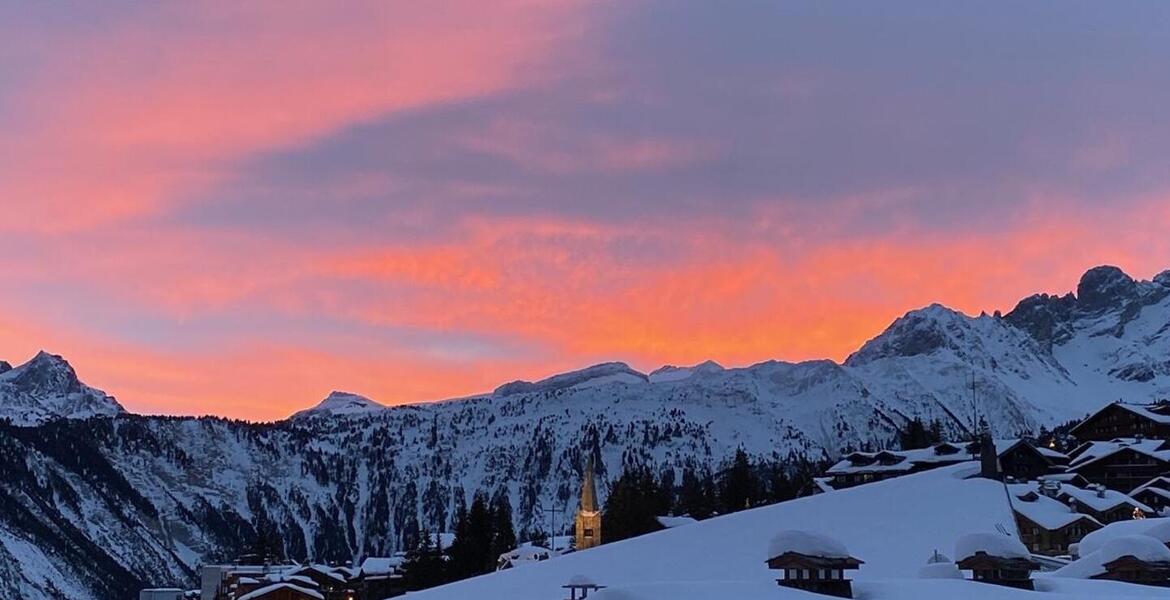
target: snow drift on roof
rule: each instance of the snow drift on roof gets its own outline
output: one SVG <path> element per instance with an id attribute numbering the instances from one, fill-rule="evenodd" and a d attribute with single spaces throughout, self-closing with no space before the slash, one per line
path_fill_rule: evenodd
<path id="1" fill-rule="evenodd" d="M 779 533 L 770 540 L 768 547 L 768 559 L 790 552 L 811 556 L 825 558 L 849 558 L 850 554 L 844 544 L 835 539 L 819 533 L 797 530 L 787 530 Z"/>
<path id="2" fill-rule="evenodd" d="M 1170 518 L 1149 518 L 1143 519 L 1121 521 L 1109 524 L 1103 528 L 1090 533 L 1083 538 L 1079 544 L 1080 555 L 1085 556 L 1100 549 L 1108 542 L 1119 537 L 1135 535 L 1145 535 L 1158 539 L 1164 543 L 1170 542 Z"/>
<path id="3" fill-rule="evenodd" d="M 1089 578 L 1106 573 L 1105 565 L 1125 556 L 1132 556 L 1145 562 L 1170 562 L 1170 549 L 1154 538 L 1143 535 L 1126 535 L 1109 540 L 1097 550 L 1084 556 L 1080 559 L 1054 572 L 1054 577 Z"/>
<path id="4" fill-rule="evenodd" d="M 1030 559 L 1031 555 L 1027 549 L 1018 539 L 999 533 L 970 533 L 962 536 L 955 542 L 955 556 L 957 561 L 962 561 L 973 556 L 978 552 L 982 551 L 991 556 L 1010 558 L 1021 558 Z"/>

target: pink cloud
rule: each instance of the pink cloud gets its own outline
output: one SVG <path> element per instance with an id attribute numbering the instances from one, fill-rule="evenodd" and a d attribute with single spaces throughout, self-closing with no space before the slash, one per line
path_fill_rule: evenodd
<path id="1" fill-rule="evenodd" d="M 381 2 L 353 3 L 345 9 L 309 3 L 253 3 L 246 6 L 178 4 L 154 5 L 107 26 L 58 40 L 31 82 L 14 91 L 10 103 L 19 125 L 0 142 L 0 196 L 16 199 L 0 228 L 70 230 L 156 212 L 221 176 L 224 163 L 258 150 L 295 144 L 345 126 L 391 112 L 472 97 L 531 83 L 527 66 L 557 43 L 573 3 L 530 3 L 519 0 L 524 19 L 498 5 L 454 1 L 444 10 L 389 6 Z"/>

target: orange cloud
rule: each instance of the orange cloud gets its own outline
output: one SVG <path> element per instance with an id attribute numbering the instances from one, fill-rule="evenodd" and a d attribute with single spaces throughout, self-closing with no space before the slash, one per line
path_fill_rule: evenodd
<path id="1" fill-rule="evenodd" d="M 132 410 L 148 412 L 213 413 L 255 419 L 278 418 L 314 402 L 333 388 L 349 389 L 393 404 L 477 393 L 516 377 L 533 378 L 600 360 L 621 359 L 647 370 L 666 363 L 691 363 L 711 358 L 733 365 L 768 359 L 842 358 L 906 310 L 936 301 L 970 312 L 1008 308 L 1031 291 L 1068 291 L 1084 268 L 1109 261 L 1148 278 L 1170 254 L 1170 243 L 1156 234 L 1170 225 L 1166 204 L 1155 197 L 1131 212 L 1053 215 L 1021 208 L 1019 223 L 1001 232 L 976 235 L 901 232 L 809 246 L 737 236 L 702 222 L 655 227 L 612 227 L 550 220 L 488 219 L 466 222 L 459 235 L 444 243 L 340 249 L 327 255 L 273 241 L 170 235 L 135 257 L 127 240 L 116 240 L 124 253 L 99 254 L 53 277 L 71 278 L 91 271 L 94 296 L 110 293 L 133 310 L 180 322 L 222 311 L 267 313 L 296 322 L 338 318 L 366 328 L 366 334 L 324 331 L 311 345 L 308 338 L 270 337 L 247 328 L 222 334 L 203 347 L 175 348 L 112 338 L 109 333 L 32 319 L 0 322 L 0 343 L 13 361 L 44 347 L 68 356 L 86 380 L 118 396 Z M 468 359 L 428 350 L 419 340 L 445 332 L 519 341 L 540 350 L 532 353 L 481 352 Z M 620 250 L 623 240 L 656 240 L 677 254 L 632 262 Z M 379 341 L 375 331 L 389 327 L 421 332 L 421 338 L 392 335 Z M 135 274 L 145 283 L 145 290 L 124 285 Z M 4 301 L 3 315 L 21 314 Z M 31 279 L 36 269 L 15 276 Z"/>
<path id="2" fill-rule="evenodd" d="M 0 227 L 68 231 L 155 212 L 220 177 L 225 164 L 254 151 L 295 144 L 357 122 L 396 111 L 481 95 L 532 82 L 524 68 L 570 32 L 563 27 L 573 3 L 534 3 L 518 0 L 513 7 L 454 1 L 443 10 L 375 2 L 351 3 L 344 9 L 310 3 L 250 3 L 246 6 L 189 4 L 152 5 L 106 27 L 67 32 L 69 37 L 48 45 L 57 51 L 43 54 L 37 77 L 12 93 L 10 112 L 19 116 L 19 124 L 0 143 L 0 195 L 13 201 Z"/>
<path id="3" fill-rule="evenodd" d="M 206 189 L 229 194 L 241 163 L 269 151 L 288 151 L 376 118 L 539 85 L 563 67 L 561 45 L 581 38 L 580 2 L 473 2 L 465 0 L 440 4 L 348 3 L 345 10 L 319 3 L 158 4 L 53 38 L 24 34 L 6 39 L 27 49 L 37 63 L 18 88 L 3 90 L 5 136 L 0 136 L 0 267 L 0 345 L 13 363 L 43 347 L 68 356 L 86 380 L 117 395 L 133 410 L 277 419 L 341 387 L 387 402 L 419 401 L 483 391 L 515 377 L 533 378 L 600 360 L 622 359 L 642 368 L 712 359 L 735 365 L 769 359 L 842 358 L 904 311 L 936 300 L 969 312 L 1010 307 L 1031 291 L 1066 291 L 1086 267 L 1110 261 L 1147 278 L 1170 259 L 1170 203 L 1164 194 L 1128 202 L 1124 213 L 1103 205 L 1079 213 L 1053 213 L 1051 206 L 1092 206 L 1038 194 L 999 224 L 931 230 L 892 217 L 887 231 L 849 231 L 865 214 L 899 215 L 927 193 L 910 181 L 901 188 L 870 190 L 831 202 L 831 211 L 810 200 L 771 203 L 735 216 L 658 215 L 617 223 L 578 218 L 450 216 L 450 231 L 423 241 L 333 240 L 309 243 L 263 228 L 241 232 L 181 221 L 176 210 L 204 200 Z M 442 141 L 548 173 L 614 175 L 686 167 L 743 140 L 741 131 L 707 146 L 671 128 L 624 133 L 506 117 L 507 113 Z M 1074 154 L 1076 168 L 1110 173 L 1138 151 L 1119 133 Z M 374 173 L 340 182 L 337 196 L 384 194 L 391 176 Z M 511 184 L 487 176 L 488 183 L 453 181 L 456 195 L 488 203 Z M 602 80 L 582 102 L 613 103 L 623 82 Z"/>

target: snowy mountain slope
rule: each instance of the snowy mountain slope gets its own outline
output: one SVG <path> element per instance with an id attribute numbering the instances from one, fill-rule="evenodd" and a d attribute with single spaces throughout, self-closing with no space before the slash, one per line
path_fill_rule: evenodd
<path id="1" fill-rule="evenodd" d="M 26 363 L 14 368 L 6 362 L 0 361 L 0 418 L 6 418 L 17 424 L 37 424 L 56 417 L 77 418 L 114 415 L 124 411 L 114 398 L 97 389 L 82 384 L 71 366 L 62 357 L 42 351 Z"/>
<path id="2" fill-rule="evenodd" d="M 875 600 L 956 598 L 1027 599 L 1036 593 L 960 580 L 919 579 L 919 571 L 936 550 L 949 555 L 964 534 L 1014 532 L 1014 519 L 1001 484 L 984 479 L 966 479 L 978 470 L 976 463 L 966 463 L 910 476 L 753 509 L 586 550 L 517 569 L 502 571 L 411 594 L 421 600 L 476 598 L 553 599 L 571 579 L 587 580 L 607 588 L 589 597 L 629 600 L 810 599 L 825 597 L 776 586 L 777 573 L 765 565 L 771 538 L 782 531 L 796 527 L 843 543 L 849 554 L 865 562 L 853 577 L 856 597 Z M 1052 598 L 1160 597 L 1165 591 L 1112 582 L 1039 579 L 1036 586 Z"/>
<path id="3" fill-rule="evenodd" d="M 857 579 L 882 579 L 913 576 L 935 549 L 951 547 L 959 536 L 969 531 L 996 531 L 996 526 L 1012 527 L 1012 516 L 1001 486 L 986 480 L 966 480 L 959 478 L 974 471 L 973 462 L 913 476 L 749 510 L 576 553 L 520 569 L 501 572 L 417 593 L 420 600 L 478 597 L 528 599 L 555 597 L 560 587 L 578 574 L 615 590 L 664 583 L 740 582 L 765 584 L 769 597 L 787 597 L 775 587 L 776 574 L 765 566 L 770 538 L 788 528 L 806 529 L 842 541 L 850 553 L 866 562 Z"/>
<path id="4" fill-rule="evenodd" d="M 386 410 L 386 406 L 360 395 L 341 391 L 333 391 L 327 397 L 314 407 L 300 411 L 289 417 L 293 419 L 300 419 L 312 417 L 329 417 L 368 413 Z"/>
<path id="5" fill-rule="evenodd" d="M 333 393 L 315 408 L 279 423 L 251 424 L 218 419 L 142 417 L 122 414 L 112 399 L 81 384 L 61 360 L 37 359 L 62 377 L 13 376 L 27 364 L 0 375 L 0 390 L 24 390 L 3 395 L 5 414 L 23 414 L 22 406 L 37 406 L 37 428 L 0 426 L 0 467 L 12 476 L 0 479 L 0 570 L 46 573 L 40 558 L 4 550 L 24 544 L 75 551 L 87 565 L 99 565 L 105 581 L 179 585 L 199 561 L 230 558 L 263 531 L 281 535 L 290 557 L 342 561 L 391 552 L 420 530 L 448 530 L 456 505 L 478 490 L 509 495 L 518 528 L 569 524 L 585 457 L 593 454 L 603 483 L 633 461 L 649 465 L 656 472 L 719 471 L 740 446 L 758 459 L 835 458 L 846 448 L 889 444 L 909 419 L 938 420 L 947 437 L 964 437 L 981 418 L 1005 437 L 1074 418 L 1118 398 L 1137 401 L 1169 396 L 1170 275 L 1139 283 L 1109 268 L 1087 272 L 1076 295 L 1029 297 L 1007 316 L 968 317 L 937 305 L 906 314 L 840 365 L 831 361 L 769 362 L 727 370 L 713 363 L 641 373 L 622 363 L 608 363 L 538 381 L 505 384 L 492 393 L 460 400 L 386 408 L 354 394 Z M 89 590 L 96 599 L 119 598 L 86 570 L 64 569 L 48 579 Z M 113 402 L 71 405 L 58 401 L 76 393 Z M 86 408 L 115 418 L 45 420 L 54 415 L 83 416 Z"/>

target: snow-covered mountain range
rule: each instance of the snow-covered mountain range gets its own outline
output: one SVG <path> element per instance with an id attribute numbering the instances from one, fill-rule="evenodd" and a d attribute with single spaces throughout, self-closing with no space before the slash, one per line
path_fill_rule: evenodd
<path id="1" fill-rule="evenodd" d="M 391 552 L 415 531 L 448 528 L 456 502 L 477 490 L 510 495 L 519 528 L 568 524 L 585 455 L 594 455 L 601 478 L 618 473 L 626 462 L 643 462 L 658 470 L 717 469 L 740 447 L 759 458 L 834 458 L 845 448 L 888 443 L 909 419 L 938 420 L 947 435 L 964 436 L 981 418 L 1003 437 L 1077 418 L 1115 399 L 1138 401 L 1170 397 L 1170 271 L 1150 281 L 1136 281 L 1111 266 L 1086 272 L 1074 295 L 1028 297 L 1007 315 L 966 316 L 936 304 L 907 314 L 840 364 L 828 360 L 791 363 L 773 361 L 728 370 L 711 361 L 692 367 L 665 367 L 647 375 L 620 363 L 608 363 L 534 382 L 515 381 L 479 397 L 389 408 L 358 395 L 336 392 L 317 406 L 278 423 L 252 424 L 212 418 L 146 417 L 125 414 L 113 399 L 80 383 L 65 361 L 45 354 L 0 375 L 0 412 L 15 424 L 0 429 L 0 598 L 19 591 L 30 599 L 51 598 L 55 588 L 74 598 L 124 598 L 140 584 L 183 584 L 200 561 L 231 557 L 263 530 L 281 534 L 291 557 L 338 561 Z"/>
<path id="2" fill-rule="evenodd" d="M 7 419 L 14 424 L 29 425 L 60 417 L 79 419 L 97 416 L 112 416 L 125 412 L 119 403 L 111 396 L 102 391 L 82 384 L 71 366 L 62 357 L 42 351 L 26 363 L 14 368 L 7 361 L 0 361 L 0 419 Z"/>

